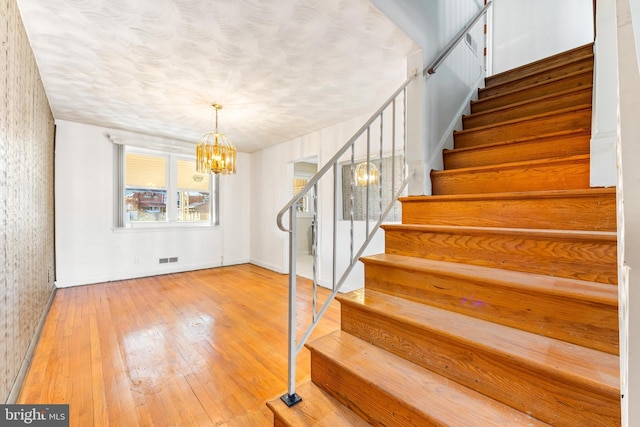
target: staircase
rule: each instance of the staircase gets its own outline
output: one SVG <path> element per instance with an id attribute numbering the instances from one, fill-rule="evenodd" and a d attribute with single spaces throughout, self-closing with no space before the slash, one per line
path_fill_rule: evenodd
<path id="1" fill-rule="evenodd" d="M 620 426 L 617 290 L 616 190 L 589 188 L 589 152 L 593 63 L 592 44 L 485 79 L 486 87 L 479 90 L 479 100 L 471 102 L 471 114 L 463 118 L 464 130 L 454 132 L 455 149 L 444 151 L 444 170 L 431 172 L 433 196 L 403 198 L 403 224 L 385 226 L 386 253 L 365 258 L 365 289 L 338 296 L 341 306 L 341 330 L 311 342 L 311 381 L 297 387 L 303 401 L 289 409 L 279 399 L 269 402 L 276 426 L 340 425 L 561 426 Z"/>

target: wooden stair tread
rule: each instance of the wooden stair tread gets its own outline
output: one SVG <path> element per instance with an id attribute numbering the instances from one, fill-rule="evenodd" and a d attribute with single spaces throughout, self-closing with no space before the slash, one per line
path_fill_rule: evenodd
<path id="1" fill-rule="evenodd" d="M 583 93 L 587 94 L 591 94 L 592 90 L 592 85 L 584 87 L 579 87 L 537 97 L 531 99 L 497 107 L 492 109 L 486 110 L 465 115 L 463 115 L 463 121 L 491 116 L 495 114 L 503 113 L 529 107 L 533 104 L 547 104 L 564 98 L 568 96 L 578 95 Z"/>
<path id="2" fill-rule="evenodd" d="M 527 425 L 532 426 L 547 425 L 516 410 L 443 377 L 342 331 L 336 331 L 306 345 L 312 352 L 312 361 L 315 354 L 320 354 L 356 377 L 361 386 L 354 393 L 367 393 L 359 398 L 381 408 L 388 421 L 395 419 L 394 407 L 398 405 L 410 406 L 413 412 L 420 415 L 420 419 L 406 420 L 395 420 L 396 423 L 409 422 L 415 425 L 420 422 L 430 425 L 458 425 L 473 426 L 502 425 Z M 386 400 L 376 405 L 376 398 L 378 394 L 396 398 L 397 402 Z M 384 422 L 380 423 L 372 420 L 372 424 L 389 425 Z"/>
<path id="3" fill-rule="evenodd" d="M 590 189 L 589 180 L 590 154 L 578 155 L 512 162 L 469 167 L 463 167 L 445 170 L 432 170 L 430 175 L 432 182 L 432 191 L 433 195 L 517 192 L 556 190 Z"/>
<path id="4" fill-rule="evenodd" d="M 531 116 L 526 116 L 521 118 L 453 132 L 454 144 L 455 148 L 460 148 L 523 138 L 533 138 L 554 133 L 573 131 L 591 131 L 592 115 L 591 105 L 584 105 L 580 108 L 572 107 Z"/>
<path id="5" fill-rule="evenodd" d="M 451 149 L 444 149 L 444 153 L 457 152 L 455 153 L 473 151 L 486 148 L 503 146 L 511 144 L 516 144 L 524 142 L 546 139 L 560 138 L 567 136 L 576 135 L 591 136 L 591 130 L 567 130 L 565 131 L 548 133 L 536 136 L 529 136 L 496 142 L 489 142 L 485 144 Z"/>
<path id="6" fill-rule="evenodd" d="M 582 75 L 593 74 L 593 70 L 580 70 L 572 73 L 568 73 L 567 75 L 558 77 L 542 82 L 537 83 L 526 87 L 520 88 L 516 88 L 511 90 L 507 90 L 501 93 L 476 100 L 471 101 L 472 104 L 479 104 L 487 101 L 492 99 L 501 97 L 526 90 L 531 88 L 544 86 L 555 82 L 564 80 L 573 77 Z"/>
<path id="7" fill-rule="evenodd" d="M 528 292 L 542 293 L 574 299 L 583 299 L 605 305 L 618 306 L 618 292 L 616 287 L 604 284 L 574 279 L 555 277 L 537 274 L 497 269 L 488 267 L 457 263 L 391 254 L 378 254 L 372 256 L 362 257 L 361 261 L 365 264 L 390 265 L 413 271 L 428 271 L 433 273 L 456 277 L 462 280 L 474 280 L 478 279 L 500 286 L 519 289 Z"/>
<path id="8" fill-rule="evenodd" d="M 533 229 L 511 228 L 487 227 L 467 227 L 414 224 L 384 224 L 380 227 L 386 230 L 405 230 L 431 232 L 438 232 L 454 234 L 479 235 L 487 234 L 519 237 L 538 236 L 562 240 L 573 240 L 577 238 L 585 240 L 611 242 L 617 242 L 617 232 L 596 231 Z"/>
<path id="9" fill-rule="evenodd" d="M 565 52 L 558 53 L 558 54 L 525 64 L 521 66 L 490 76 L 485 79 L 485 87 L 493 86 L 495 82 L 501 82 L 519 79 L 521 77 L 526 77 L 550 69 L 556 68 L 558 63 L 563 64 L 569 62 L 573 62 L 594 56 L 593 51 L 593 43 L 589 43 L 575 48 Z M 573 55 L 573 58 L 568 60 L 564 59 Z M 507 78 L 510 76 L 516 76 L 512 78 Z M 533 71 L 526 72 L 528 69 Z"/>
<path id="10" fill-rule="evenodd" d="M 519 124 L 519 123 L 535 121 L 565 114 L 588 110 L 591 111 L 592 106 L 590 103 L 562 109 L 538 114 L 510 120 L 498 123 L 475 127 L 470 129 L 460 130 L 455 130 L 453 135 L 463 135 L 500 127 L 505 127 L 514 124 Z"/>
<path id="11" fill-rule="evenodd" d="M 592 70 L 581 70 L 581 71 L 570 73 L 560 77 L 547 80 L 526 86 L 516 88 L 474 100 L 470 102 L 471 111 L 474 113 L 489 109 L 493 109 L 501 106 L 513 104 L 542 96 L 579 87 L 592 87 L 593 83 L 593 74 Z"/>
<path id="12" fill-rule="evenodd" d="M 489 85 L 479 89 L 478 94 L 480 98 L 487 96 L 486 93 L 493 93 L 510 88 L 523 87 L 559 77 L 578 71 L 589 70 L 593 71 L 594 67 L 594 58 L 593 54 L 589 54 L 574 58 L 565 62 L 551 65 L 545 68 L 537 70 L 531 70 L 528 72 L 517 75 L 513 75 L 511 79 L 507 79 L 501 82 L 493 82 Z"/>
<path id="13" fill-rule="evenodd" d="M 382 226 L 385 231 L 385 252 L 395 254 L 484 266 L 496 268 L 606 283 L 613 285 L 617 285 L 617 236 L 615 232 L 596 231 L 484 227 L 409 224 L 390 224 Z"/>
<path id="14" fill-rule="evenodd" d="M 370 426 L 371 425 L 316 385 L 311 380 L 302 384 L 296 386 L 296 393 L 304 399 L 292 407 L 287 407 L 279 397 L 267 402 L 267 406 L 274 412 L 275 426 L 305 427 L 310 425 L 322 427 L 351 426 L 358 427 Z"/>
<path id="15" fill-rule="evenodd" d="M 527 167 L 544 166 L 563 163 L 580 162 L 587 161 L 591 158 L 589 154 L 583 154 L 581 155 L 570 156 L 548 159 L 544 159 L 516 162 L 508 163 L 500 163 L 492 165 L 453 169 L 447 170 L 435 170 L 431 172 L 432 176 L 464 174 L 477 172 L 527 168 Z M 581 189 L 587 191 L 590 189 Z"/>
<path id="16" fill-rule="evenodd" d="M 504 269 L 499 265 L 490 268 L 452 262 L 419 258 L 392 254 L 384 254 L 360 259 L 364 263 L 366 289 L 396 296 L 420 303 L 568 342 L 617 355 L 619 351 L 617 289 L 609 284 L 557 278 L 540 274 L 513 272 Z M 343 317 L 343 326 L 348 318 Z"/>
<path id="17" fill-rule="evenodd" d="M 575 190 L 552 190 L 509 192 L 454 194 L 404 197 L 400 199 L 402 205 L 402 222 L 406 224 L 423 224 L 457 226 L 480 226 L 484 227 L 586 230 L 599 231 L 616 231 L 616 188 L 590 188 Z M 538 212 L 534 216 L 530 212 Z"/>
<path id="18" fill-rule="evenodd" d="M 503 200 L 526 199 L 540 197 L 581 197 L 595 195 L 608 196 L 606 195 L 616 194 L 616 187 L 602 188 L 598 188 L 594 187 L 589 189 L 565 190 L 531 191 L 533 192 L 515 192 L 499 193 L 477 194 L 443 195 L 429 195 L 407 196 L 397 199 L 403 203 L 413 203 L 434 202 L 452 200 L 462 201 L 471 200 Z"/>
<path id="19" fill-rule="evenodd" d="M 496 163 L 496 159 L 508 158 L 511 162 L 555 158 L 590 153 L 590 146 L 591 132 L 586 130 L 559 132 L 543 135 L 512 139 L 502 140 L 452 149 L 443 149 L 444 170 L 459 168 L 490 165 Z"/>
<path id="20" fill-rule="evenodd" d="M 463 346 L 469 346 L 511 361 L 526 369 L 541 372 L 551 372 L 565 382 L 589 389 L 595 393 L 616 399 L 619 395 L 619 360 L 618 356 L 587 348 L 464 315 L 433 307 L 378 292 L 363 289 L 343 295 L 336 296 L 341 303 L 357 304 L 366 310 L 379 312 L 399 323 L 414 326 L 422 330 L 436 330 L 438 335 L 446 337 L 459 343 Z"/>

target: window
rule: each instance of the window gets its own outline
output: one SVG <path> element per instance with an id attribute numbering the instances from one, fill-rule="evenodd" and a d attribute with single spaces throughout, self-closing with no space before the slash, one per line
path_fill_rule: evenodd
<path id="1" fill-rule="evenodd" d="M 125 223 L 136 222 L 151 222 L 166 221 L 167 205 L 167 165 L 169 158 L 165 156 L 135 153 L 127 151 L 125 157 L 125 189 L 124 193 Z"/>
<path id="2" fill-rule="evenodd" d="M 121 227 L 133 227 L 137 226 L 190 224 L 195 225 L 218 225 L 218 182 L 217 175 L 200 174 L 196 172 L 195 158 L 188 155 L 120 145 L 118 164 L 120 168 L 117 201 L 117 225 Z"/>

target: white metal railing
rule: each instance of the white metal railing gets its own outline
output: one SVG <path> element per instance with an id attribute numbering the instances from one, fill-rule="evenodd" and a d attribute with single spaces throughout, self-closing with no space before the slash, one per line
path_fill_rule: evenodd
<path id="1" fill-rule="evenodd" d="M 295 392 L 295 359 L 311 333 L 335 296 L 340 290 L 360 257 L 407 184 L 406 149 L 406 87 L 419 74 L 415 71 L 353 136 L 284 207 L 277 216 L 277 224 L 281 230 L 289 233 L 289 325 L 288 392 L 281 399 L 290 406 L 301 400 Z M 313 278 L 312 321 L 300 339 L 296 341 L 296 302 L 297 286 L 296 263 L 296 206 L 309 192 L 312 198 L 313 222 L 316 226 L 312 236 L 312 274 Z M 366 158 L 362 160 L 368 165 L 376 161 L 380 163 L 387 149 L 391 162 L 391 194 L 387 206 L 382 206 L 383 197 L 381 184 L 375 186 L 366 180 L 364 208 L 365 239 L 359 249 L 354 246 L 355 215 L 354 208 L 356 153 L 356 142 L 363 142 L 361 137 L 366 137 Z M 333 218 L 329 225 L 332 229 L 332 253 L 331 294 L 318 311 L 317 305 L 318 267 L 318 237 L 322 231 L 318 219 L 318 192 L 322 178 L 332 174 L 333 202 Z M 350 159 L 347 163 L 350 168 L 349 186 L 350 186 L 348 217 L 349 227 L 349 261 L 343 271 L 338 272 L 338 211 L 341 204 L 339 182 L 341 158 L 350 151 Z M 371 138 L 373 126 L 379 125 L 379 143 L 375 161 L 372 157 Z M 399 154 L 397 137 L 398 101 L 401 102 L 402 135 L 401 154 Z M 391 128 L 390 137 L 385 142 L 385 112 L 391 114 Z M 401 182 L 396 182 L 396 161 L 401 155 L 402 161 Z M 379 198 L 377 216 L 372 204 L 373 192 L 377 189 Z M 387 178 L 385 170 L 379 170 L 379 183 Z M 289 228 L 283 226 L 283 218 L 288 212 Z"/>
<path id="2" fill-rule="evenodd" d="M 307 183 L 282 209 L 277 216 L 277 225 L 283 231 L 289 233 L 289 301 L 288 336 L 288 391 L 280 399 L 291 407 L 303 399 L 295 393 L 296 358 L 309 337 L 350 274 L 360 258 L 407 185 L 409 176 L 406 160 L 407 141 L 406 136 L 407 101 L 407 86 L 420 74 L 415 70 L 407 79 L 329 161 Z M 313 227 L 311 248 L 312 262 L 312 321 L 298 340 L 296 325 L 297 280 L 296 267 L 296 205 L 309 194 L 312 200 Z M 356 183 L 355 171 L 356 159 L 356 144 L 364 138 L 366 156 L 363 160 L 367 166 L 373 161 L 378 161 L 381 165 L 384 154 L 391 158 L 391 171 L 379 170 L 379 183 L 383 182 L 389 172 L 391 184 L 389 202 L 383 207 L 383 189 L 381 183 L 377 187 L 379 200 L 376 213 L 371 201 L 375 188 L 370 182 L 366 182 L 364 206 L 364 238 L 360 246 L 356 248 L 354 236 L 355 225 L 354 198 Z M 317 296 L 318 278 L 318 238 L 322 230 L 318 221 L 318 198 L 320 187 L 332 189 L 333 199 L 333 216 L 329 226 L 332 230 L 331 244 L 331 292 L 319 309 Z M 349 259 L 345 268 L 338 273 L 338 213 L 341 202 L 338 182 L 341 175 L 339 168 L 342 163 L 349 167 L 349 192 L 348 213 L 341 218 L 349 223 Z M 438 67 L 492 5 L 490 0 L 469 22 L 443 50 L 430 65 L 423 70 L 422 76 L 428 77 L 436 72 Z M 372 157 L 371 138 L 373 126 L 379 123 L 379 149 Z M 391 127 L 390 138 L 385 139 L 385 114 L 391 113 Z M 401 180 L 396 181 L 396 159 L 402 158 Z M 401 120 L 402 145 L 398 151 L 397 124 Z M 397 108 L 399 101 L 402 107 L 402 113 L 398 119 Z M 288 215 L 289 227 L 284 227 L 283 220 Z M 333 177 L 329 185 L 323 179 L 329 176 Z M 344 155 L 350 156 L 344 163 Z"/>

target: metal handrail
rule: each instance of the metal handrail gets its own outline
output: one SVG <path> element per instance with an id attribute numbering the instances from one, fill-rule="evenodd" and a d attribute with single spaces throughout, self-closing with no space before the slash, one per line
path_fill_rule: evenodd
<path id="1" fill-rule="evenodd" d="M 427 77 L 435 73 L 440 64 L 450 55 L 453 50 L 460 42 L 481 17 L 485 15 L 493 1 L 489 0 L 483 8 L 478 11 L 474 16 L 443 49 L 439 55 L 426 67 L 423 73 Z"/>
<path id="2" fill-rule="evenodd" d="M 289 281 L 288 362 L 288 391 L 280 399 L 286 404 L 291 407 L 303 399 L 295 393 L 296 359 L 298 354 L 348 277 L 392 208 L 395 202 L 402 194 L 408 184 L 409 176 L 406 159 L 407 142 L 406 137 L 407 98 L 406 88 L 419 74 L 414 69 L 407 79 L 336 153 L 278 213 L 276 220 L 279 229 L 289 234 Z M 296 343 L 296 296 L 297 290 L 296 261 L 296 204 L 310 192 L 313 192 L 313 224 L 317 224 L 318 186 L 321 179 L 333 168 L 334 203 L 333 210 L 333 253 L 332 292 L 318 311 L 317 308 L 317 245 L 318 225 L 312 235 L 313 275 L 313 321 Z M 369 219 L 369 199 L 370 185 L 367 181 L 366 196 L 366 227 L 365 238 L 359 249 L 354 252 L 354 210 L 353 206 L 354 174 L 354 147 L 359 138 L 366 133 L 367 137 L 366 158 L 367 165 L 371 163 L 370 140 L 371 125 L 380 118 L 380 146 L 379 159 L 383 159 L 383 112 L 391 105 L 393 106 L 391 159 L 392 159 L 391 188 L 394 193 L 384 211 L 382 207 L 382 190 L 380 186 L 380 215 L 374 226 L 370 228 Z M 349 263 L 338 280 L 336 271 L 337 211 L 337 191 L 338 163 L 347 150 L 351 150 L 351 167 L 350 256 Z M 395 174 L 396 147 L 395 140 L 395 122 L 396 100 L 403 92 L 404 112 L 404 132 L 402 181 L 396 191 Z M 423 70 L 422 75 L 426 77 L 434 73 L 441 64 L 481 17 L 485 15 L 493 1 L 488 1 L 486 5 L 482 8 L 443 50 L 430 65 Z M 289 212 L 289 228 L 284 227 L 283 218 Z"/>
<path id="3" fill-rule="evenodd" d="M 296 363 L 297 355 L 343 285 L 382 223 L 408 184 L 406 161 L 406 88 L 419 74 L 415 69 L 406 80 L 383 104 L 348 141 L 308 182 L 281 210 L 277 216 L 277 224 L 280 229 L 290 234 L 289 239 L 289 297 L 288 392 L 280 398 L 290 407 L 302 399 L 295 393 Z M 350 213 L 350 249 L 349 262 L 337 281 L 336 260 L 338 248 L 336 244 L 337 234 L 337 223 L 338 163 L 344 154 L 351 149 L 351 193 L 353 198 L 355 155 L 355 143 L 366 133 L 367 138 L 366 157 L 367 168 L 371 163 L 370 136 L 371 125 L 380 118 L 380 148 L 379 157 L 381 162 L 383 157 L 383 134 L 384 113 L 388 106 L 392 106 L 391 173 L 391 184 L 392 194 L 389 203 L 383 211 L 382 200 L 382 186 L 380 186 L 380 214 L 376 223 L 370 228 L 369 201 L 370 185 L 367 181 L 366 194 L 366 229 L 364 241 L 358 249 L 354 249 L 354 211 L 352 198 Z M 316 306 L 317 296 L 317 280 L 316 271 L 318 226 L 312 236 L 313 276 L 313 321 L 296 343 L 296 298 L 297 290 L 296 261 L 296 204 L 311 191 L 314 198 L 313 222 L 317 225 L 317 198 L 319 181 L 333 169 L 334 206 L 333 221 L 333 255 L 332 292 L 318 311 Z M 403 93 L 404 110 L 403 115 L 404 120 L 403 167 L 403 179 L 396 192 L 395 184 L 396 142 L 395 144 L 396 100 Z M 289 227 L 284 227 L 283 218 L 288 211 Z"/>

